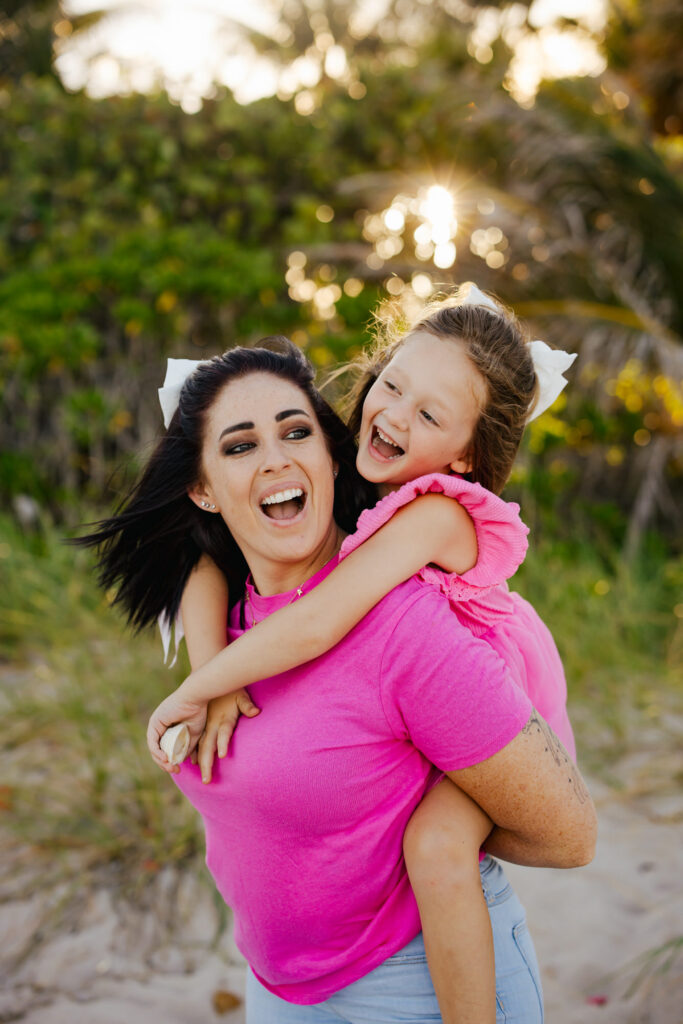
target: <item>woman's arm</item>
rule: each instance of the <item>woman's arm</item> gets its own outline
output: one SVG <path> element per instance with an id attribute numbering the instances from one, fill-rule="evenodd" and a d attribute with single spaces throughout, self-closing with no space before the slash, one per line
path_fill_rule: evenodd
<path id="1" fill-rule="evenodd" d="M 448 571 L 464 573 L 477 562 L 477 545 L 474 525 L 465 509 L 456 501 L 442 494 L 426 494 L 415 499 L 401 509 L 359 548 L 344 559 L 313 593 L 276 612 L 230 645 L 209 663 L 188 677 L 178 690 L 190 701 L 201 702 L 243 687 L 257 680 L 273 676 L 318 657 L 336 645 L 385 595 L 428 563 L 437 563 Z"/>
<path id="2" fill-rule="evenodd" d="M 585 865 L 593 859 L 597 834 L 597 818 L 594 805 L 579 771 L 547 723 L 534 711 L 525 727 L 506 747 L 478 765 L 448 773 L 450 778 L 482 808 L 496 825 L 484 844 L 487 852 L 513 862 L 526 865 L 564 868 Z"/>

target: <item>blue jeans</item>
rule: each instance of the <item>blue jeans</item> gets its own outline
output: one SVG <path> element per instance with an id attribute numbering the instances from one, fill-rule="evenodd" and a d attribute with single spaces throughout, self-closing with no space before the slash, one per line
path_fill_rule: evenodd
<path id="1" fill-rule="evenodd" d="M 247 1024 L 384 1024 L 440 1022 L 441 1016 L 427 966 L 422 935 L 415 939 L 368 974 L 320 1003 L 305 1006 L 289 1003 L 267 991 L 249 971 L 247 983 Z M 498 862 L 488 856 L 480 865 L 482 885 L 492 923 L 496 968 L 496 1024 L 543 1024 L 542 994 L 537 961 L 532 941 L 527 928 L 524 911 Z"/>

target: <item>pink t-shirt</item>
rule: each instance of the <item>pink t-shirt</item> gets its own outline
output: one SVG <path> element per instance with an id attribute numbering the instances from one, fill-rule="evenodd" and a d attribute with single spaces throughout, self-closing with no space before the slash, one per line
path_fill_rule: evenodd
<path id="1" fill-rule="evenodd" d="M 517 593 L 510 592 L 505 581 L 515 573 L 526 555 L 528 527 L 520 520 L 518 504 L 504 500 L 481 486 L 452 475 L 428 474 L 404 485 L 361 514 L 355 532 L 344 540 L 339 558 L 346 557 L 386 523 L 397 510 L 421 495 L 432 492 L 443 493 L 457 500 L 468 512 L 474 523 L 478 546 L 478 557 L 474 567 L 462 575 L 450 574 L 434 566 L 426 566 L 416 576 L 424 585 L 438 590 L 449 599 L 453 612 L 470 631 L 490 644 L 504 660 L 514 681 L 521 687 L 561 741 L 572 758 L 576 758 L 575 742 L 566 707 L 567 691 L 563 666 L 551 633 L 531 605 Z"/>
<path id="2" fill-rule="evenodd" d="M 255 719 L 241 719 L 226 759 L 215 762 L 212 784 L 202 785 L 198 768 L 185 761 L 175 781 L 204 818 L 208 865 L 221 895 L 234 912 L 236 942 L 261 983 L 282 998 L 298 1005 L 319 1002 L 368 973 L 412 939 L 421 928 L 402 853 L 403 832 L 412 813 L 441 771 L 456 770 L 481 762 L 509 744 L 531 716 L 531 704 L 490 645 L 474 637 L 452 613 L 445 596 L 413 579 L 393 590 L 333 650 L 301 667 L 250 686 L 250 694 L 262 711 Z M 249 626 L 252 608 L 257 621 L 290 602 L 295 592 L 264 599 L 250 589 L 251 605 L 245 610 Z M 239 636 L 239 609 L 231 613 L 229 639 Z M 309 581 L 308 591 L 333 569 L 336 559 Z"/>

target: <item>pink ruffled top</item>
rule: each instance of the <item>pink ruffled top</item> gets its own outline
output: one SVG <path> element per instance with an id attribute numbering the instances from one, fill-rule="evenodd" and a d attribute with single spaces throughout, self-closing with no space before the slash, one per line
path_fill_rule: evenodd
<path id="1" fill-rule="evenodd" d="M 472 484 L 457 476 L 431 474 L 420 477 L 388 495 L 360 516 L 356 532 L 343 542 L 339 558 L 347 556 L 389 520 L 396 511 L 422 494 L 439 492 L 457 500 L 469 513 L 475 526 L 478 548 L 477 564 L 461 576 L 429 565 L 415 576 L 424 586 L 436 589 L 447 596 L 453 613 L 472 634 L 485 640 L 502 658 L 516 684 L 523 690 L 563 743 L 571 756 L 575 758 L 575 745 L 566 707 L 566 683 L 560 657 L 551 634 L 532 606 L 519 595 L 508 590 L 506 580 L 513 576 L 526 554 L 528 529 L 519 517 L 519 505 L 501 499 L 478 484 Z"/>
<path id="2" fill-rule="evenodd" d="M 518 505 L 502 499 L 478 484 L 469 482 L 460 477 L 436 473 L 422 476 L 391 492 L 359 517 L 356 532 L 345 539 L 340 550 L 340 559 L 346 557 L 386 523 L 396 511 L 420 495 L 437 492 L 455 499 L 466 509 L 473 521 L 477 537 L 478 555 L 476 564 L 462 575 L 450 573 L 431 565 L 424 567 L 416 576 L 426 585 L 436 588 L 447 596 L 457 617 L 475 636 L 481 636 L 499 620 L 510 615 L 513 610 L 512 598 L 507 589 L 506 580 L 513 576 L 524 559 L 528 545 L 527 539 L 528 529 L 520 518 Z"/>

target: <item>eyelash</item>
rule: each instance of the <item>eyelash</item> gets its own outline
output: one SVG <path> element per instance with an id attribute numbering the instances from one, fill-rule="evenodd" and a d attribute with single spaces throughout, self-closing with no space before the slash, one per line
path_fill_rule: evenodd
<path id="1" fill-rule="evenodd" d="M 225 447 L 222 450 L 222 454 L 226 456 L 241 454 L 255 446 L 249 442 L 241 442 L 241 443 Z"/>
<path id="2" fill-rule="evenodd" d="M 222 454 L 226 456 L 240 455 L 256 447 L 256 442 L 244 441 L 222 449 Z M 296 441 L 304 440 L 313 433 L 312 429 L 307 425 L 303 426 L 293 427 L 285 434 L 284 439 Z M 293 437 L 294 433 L 300 436 Z"/>
<path id="3" fill-rule="evenodd" d="M 286 439 L 298 440 L 302 440 L 310 436 L 313 432 L 310 427 L 302 425 L 291 429 L 285 436 Z M 298 434 L 301 436 L 294 438 L 290 437 L 293 434 Z"/>

